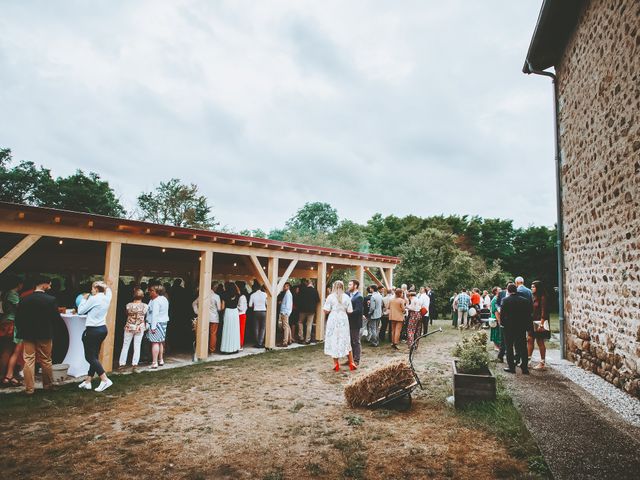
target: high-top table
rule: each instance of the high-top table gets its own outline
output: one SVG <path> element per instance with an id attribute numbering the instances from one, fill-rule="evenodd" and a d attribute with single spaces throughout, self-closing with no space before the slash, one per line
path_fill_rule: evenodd
<path id="1" fill-rule="evenodd" d="M 85 376 L 89 369 L 89 363 L 85 360 L 84 351 L 84 347 L 82 341 L 82 335 L 85 329 L 86 315 L 68 314 L 60 314 L 67 328 L 69 336 L 69 345 L 67 353 L 62 363 L 69 365 L 68 371 L 68 375 L 75 377 Z"/>

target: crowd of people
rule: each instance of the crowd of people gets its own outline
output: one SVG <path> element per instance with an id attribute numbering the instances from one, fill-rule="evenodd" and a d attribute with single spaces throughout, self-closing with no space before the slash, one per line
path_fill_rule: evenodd
<path id="1" fill-rule="evenodd" d="M 53 341 L 62 321 L 59 312 L 70 306 L 86 318 L 82 341 L 89 368 L 79 388 L 91 390 L 94 376 L 101 378 L 96 391 L 103 391 L 113 385 L 99 359 L 99 352 L 107 334 L 106 316 L 113 298 L 111 287 L 101 280 L 81 288 L 79 293 L 60 289 L 60 282 L 46 277 L 32 278 L 27 285 L 19 276 L 10 275 L 5 278 L 0 300 L 0 347 L 9 353 L 1 356 L 2 386 L 24 386 L 28 394 L 33 394 L 35 366 L 40 364 L 44 388 L 52 388 Z M 392 349 L 397 350 L 403 340 L 409 347 L 422 334 L 426 332 L 436 316 L 434 294 L 430 287 L 403 286 L 389 289 L 378 285 L 368 285 L 364 296 L 360 290 L 359 280 L 348 281 L 347 289 L 342 281 L 334 282 L 322 307 L 327 316 L 324 351 L 333 359 L 333 369 L 340 371 L 340 358 L 348 358 L 347 364 L 351 370 L 357 369 L 361 362 L 363 338 L 373 349 L 388 340 Z M 154 370 L 164 365 L 166 348 L 194 351 L 199 301 L 198 292 L 183 285 L 182 279 L 176 279 L 170 284 L 153 279 L 148 282 L 120 284 L 116 300 L 116 346 L 121 345 L 117 365 L 123 370 L 130 359 L 134 371 L 144 356 Z M 527 289 L 521 276 L 504 288 L 494 287 L 491 292 L 463 289 L 451 298 L 453 326 L 459 328 L 483 325 L 491 329 L 490 337 L 501 361 L 507 360 L 506 372 L 514 372 L 518 363 L 523 373 L 528 373 L 530 357 L 537 343 L 542 361 L 533 368 L 545 369 L 545 340 L 550 338 L 549 316 L 544 288 L 538 280 Z M 213 282 L 210 288 L 208 353 L 232 354 L 242 350 L 248 337 L 253 339 L 255 348 L 265 348 L 267 297 L 264 287 L 255 280 L 249 289 L 245 282 Z M 315 319 L 321 297 L 310 279 L 294 285 L 287 281 L 277 298 L 277 346 L 286 347 L 294 343 L 309 344 L 316 338 Z"/>
<path id="2" fill-rule="evenodd" d="M 103 391 L 113 384 L 99 360 L 99 352 L 108 333 L 106 319 L 111 302 L 116 300 L 115 346 L 120 370 L 126 368 L 129 358 L 134 371 L 143 357 L 153 370 L 163 366 L 166 349 L 192 352 L 195 348 L 195 331 L 199 309 L 198 292 L 184 285 L 182 279 L 164 283 L 156 279 L 140 283 L 119 284 L 116 299 L 107 283 L 98 281 L 75 288 L 69 285 L 63 291 L 61 280 L 35 276 L 25 281 L 15 275 L 7 275 L 0 286 L 0 369 L 3 386 L 24 386 L 28 395 L 34 392 L 34 376 L 36 363 L 41 368 L 44 388 L 52 388 L 52 364 L 62 359 L 67 348 L 66 328 L 60 314 L 72 308 L 74 313 L 85 316 L 85 328 L 82 337 L 85 358 L 89 365 L 87 374 L 78 388 L 91 390 L 94 376 L 101 378 L 96 391 Z M 245 340 L 252 338 L 256 348 L 265 348 L 267 297 L 265 287 L 254 281 L 249 292 L 246 282 L 212 282 L 209 320 L 208 353 L 232 354 L 244 349 Z M 314 336 L 316 309 L 320 300 L 319 294 L 311 281 L 302 280 L 300 284 L 293 286 L 288 282 L 278 296 L 277 305 L 280 329 L 278 346 L 287 346 L 294 342 L 310 344 Z"/>
<path id="3" fill-rule="evenodd" d="M 421 334 L 426 333 L 436 314 L 435 309 L 434 294 L 430 287 L 421 287 L 418 293 L 413 285 L 409 288 L 405 283 L 399 288 L 390 288 L 374 285 L 367 286 L 366 297 L 360 293 L 360 282 L 354 279 L 349 281 L 346 292 L 343 281 L 334 282 L 331 291 L 327 297 L 323 309 L 327 317 L 324 350 L 325 354 L 332 357 L 335 371 L 340 372 L 340 359 L 347 357 L 347 364 L 350 370 L 356 370 L 360 364 L 362 351 L 361 344 L 363 336 L 369 345 L 375 348 L 388 337 L 392 349 L 399 350 L 399 344 L 404 340 L 410 347 Z"/>
<path id="4" fill-rule="evenodd" d="M 514 374 L 516 366 L 520 366 L 522 373 L 528 374 L 530 367 L 540 371 L 546 369 L 546 348 L 545 341 L 551 338 L 549 309 L 545 290 L 542 282 L 535 280 L 531 285 L 531 289 L 525 286 L 524 277 L 518 276 L 503 289 L 495 286 L 490 293 L 486 290 L 481 293 L 479 289 L 475 288 L 469 291 L 465 287 L 450 299 L 452 310 L 452 326 L 459 328 L 470 328 L 474 326 L 482 326 L 490 328 L 490 340 L 494 345 L 498 361 L 504 362 L 506 355 L 507 367 L 503 370 Z M 539 349 L 541 360 L 537 365 L 531 366 L 530 361 L 536 344 Z"/>

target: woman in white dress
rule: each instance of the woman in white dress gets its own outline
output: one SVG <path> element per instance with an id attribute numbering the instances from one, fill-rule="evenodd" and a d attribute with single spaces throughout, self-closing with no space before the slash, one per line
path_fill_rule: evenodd
<path id="1" fill-rule="evenodd" d="M 220 352 L 229 354 L 238 352 L 240 349 L 240 325 L 238 307 L 240 296 L 240 291 L 237 285 L 231 281 L 226 284 L 224 301 L 225 309 L 223 324 L 223 329 L 220 348 Z"/>
<path id="2" fill-rule="evenodd" d="M 350 297 L 344 291 L 344 285 L 342 281 L 336 281 L 333 285 L 332 293 L 327 298 L 323 308 L 324 312 L 328 315 L 325 337 L 324 353 L 332 357 L 334 362 L 334 369 L 336 372 L 340 371 L 339 359 L 348 355 L 350 371 L 357 368 L 353 360 L 349 327 L 348 313 L 352 313 L 353 309 Z"/>

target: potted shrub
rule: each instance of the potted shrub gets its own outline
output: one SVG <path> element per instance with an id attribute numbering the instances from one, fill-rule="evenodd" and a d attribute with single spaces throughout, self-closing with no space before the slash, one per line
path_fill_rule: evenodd
<path id="1" fill-rule="evenodd" d="M 454 404 L 457 409 L 473 402 L 495 400 L 496 396 L 496 380 L 489 368 L 490 357 L 487 348 L 487 336 L 485 332 L 479 332 L 464 338 L 461 343 L 457 344 L 453 352 L 454 357 L 458 357 L 452 361 L 453 373 Z"/>

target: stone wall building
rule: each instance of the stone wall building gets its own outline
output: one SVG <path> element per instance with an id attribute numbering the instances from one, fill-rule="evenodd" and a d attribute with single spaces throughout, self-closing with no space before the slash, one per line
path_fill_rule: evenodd
<path id="1" fill-rule="evenodd" d="M 555 67 L 554 91 L 556 102 L 559 214 L 562 233 L 564 304 L 564 345 L 567 357 L 630 393 L 640 397 L 640 0 L 544 0 L 524 68 L 525 73 L 545 74 L 544 70 Z"/>

